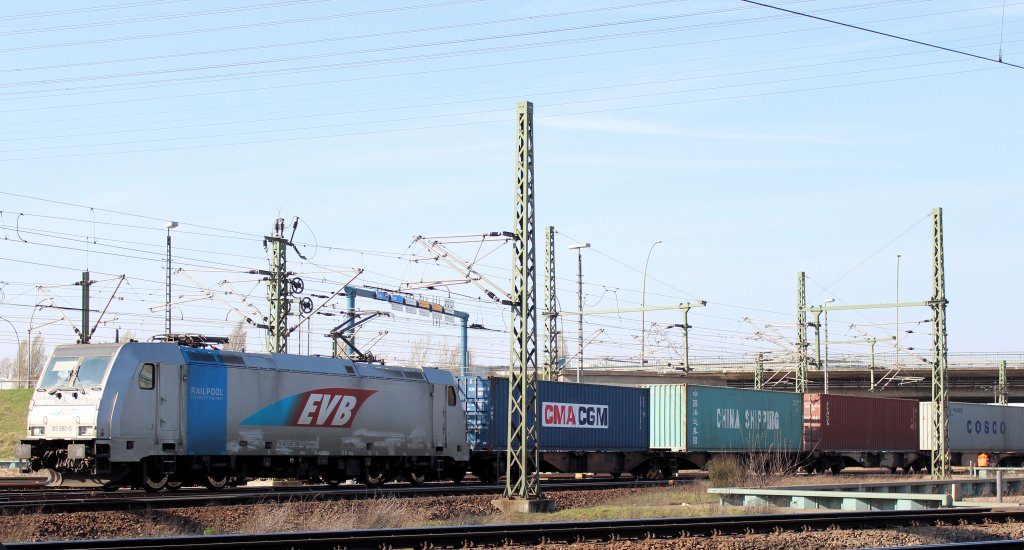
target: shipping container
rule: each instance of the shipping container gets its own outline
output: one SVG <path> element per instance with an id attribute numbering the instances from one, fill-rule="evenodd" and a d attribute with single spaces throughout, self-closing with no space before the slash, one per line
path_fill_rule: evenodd
<path id="1" fill-rule="evenodd" d="M 548 381 L 538 381 L 538 438 L 541 452 L 588 452 L 646 451 L 649 445 L 648 392 L 647 388 L 638 388 Z M 470 447 L 474 450 L 501 451 L 506 450 L 508 427 L 508 378 L 460 378 L 460 387 L 465 397 Z"/>
<path id="2" fill-rule="evenodd" d="M 948 432 L 948 447 L 951 452 L 1024 452 L 1024 408 L 992 404 L 952 403 L 947 406 Z M 925 450 L 934 450 L 935 446 L 932 430 L 932 418 L 933 404 L 929 402 L 920 402 L 920 447 Z"/>
<path id="3" fill-rule="evenodd" d="M 919 447 L 919 417 L 918 402 L 914 400 L 813 393 L 804 394 L 804 450 L 830 452 L 855 451 L 916 451 Z"/>
<path id="4" fill-rule="evenodd" d="M 800 451 L 802 439 L 802 395 L 794 393 L 684 384 L 680 385 L 654 385 L 649 387 L 651 404 L 650 420 L 652 449 L 691 452 L 770 450 L 787 451 Z"/>

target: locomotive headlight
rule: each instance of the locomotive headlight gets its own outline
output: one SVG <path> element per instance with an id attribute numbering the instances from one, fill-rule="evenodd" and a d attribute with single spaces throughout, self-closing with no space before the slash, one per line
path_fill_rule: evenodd
<path id="1" fill-rule="evenodd" d="M 95 427 L 91 426 L 78 426 L 78 436 L 91 436 L 95 435 Z"/>
<path id="2" fill-rule="evenodd" d="M 45 432 L 44 426 L 30 426 L 29 431 L 31 436 L 43 436 Z"/>

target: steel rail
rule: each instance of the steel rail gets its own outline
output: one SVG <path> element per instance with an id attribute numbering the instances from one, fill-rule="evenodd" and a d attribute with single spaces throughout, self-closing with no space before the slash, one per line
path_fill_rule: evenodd
<path id="1" fill-rule="evenodd" d="M 877 550 L 912 550 L 949 549 L 970 549 L 974 548 L 995 549 L 1003 549 L 1007 550 L 1016 549 L 1024 549 L 1024 540 L 1018 539 L 1012 540 L 978 541 L 950 543 L 942 543 L 910 546 L 884 547 Z"/>
<path id="2" fill-rule="evenodd" d="M 342 547 L 349 549 L 468 547 L 509 544 L 531 545 L 540 543 L 559 544 L 689 536 L 710 536 L 837 528 L 855 529 L 870 528 L 886 528 L 909 525 L 949 525 L 971 523 L 988 523 L 1024 520 L 1024 511 L 995 511 L 985 508 L 905 511 L 851 512 L 699 517 L 557 523 L 495 525 L 347 531 L 258 534 L 85 541 L 69 541 L 7 544 L 9 549 L 63 550 L 72 548 L 113 550 L 128 549 L 204 548 L 323 549 Z"/>

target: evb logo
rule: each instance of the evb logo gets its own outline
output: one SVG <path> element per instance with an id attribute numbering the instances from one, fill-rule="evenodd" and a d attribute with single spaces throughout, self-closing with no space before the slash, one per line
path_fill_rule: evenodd
<path id="1" fill-rule="evenodd" d="M 256 412 L 243 421 L 242 425 L 282 426 L 286 425 L 334 428 L 349 428 L 364 403 L 376 390 L 340 388 L 324 388 L 300 393 L 281 400 Z"/>

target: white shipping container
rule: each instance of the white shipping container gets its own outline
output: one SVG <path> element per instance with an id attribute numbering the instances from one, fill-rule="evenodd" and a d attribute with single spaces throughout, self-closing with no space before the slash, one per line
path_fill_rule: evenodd
<path id="1" fill-rule="evenodd" d="M 950 452 L 1004 452 L 1024 450 L 1024 408 L 992 404 L 954 403 L 950 402 L 947 409 L 948 423 L 948 444 Z M 919 408 L 921 450 L 934 450 L 935 446 L 932 427 L 932 415 L 933 407 L 931 402 L 921 402 Z"/>

